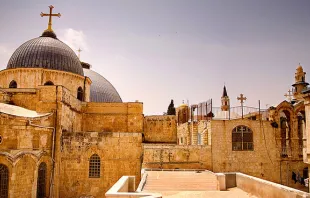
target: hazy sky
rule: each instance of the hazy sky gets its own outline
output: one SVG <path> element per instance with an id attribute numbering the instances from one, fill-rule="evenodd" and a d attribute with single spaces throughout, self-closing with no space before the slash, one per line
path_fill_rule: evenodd
<path id="1" fill-rule="evenodd" d="M 16 48 L 26 41 L 39 36 L 47 27 L 47 17 L 41 18 L 40 12 L 48 12 L 50 4 L 54 5 L 54 12 L 61 12 L 62 18 L 53 18 L 53 28 L 60 39 L 76 50 L 81 46 L 81 60 L 90 63 L 93 69 L 109 80 L 118 91 L 124 102 L 138 100 L 144 102 L 144 111 L 145 115 L 156 114 L 161 114 L 166 111 L 171 99 L 175 100 L 176 106 L 187 100 L 192 104 L 212 98 L 216 106 L 220 106 L 220 99 L 225 82 L 232 106 L 238 105 L 236 98 L 242 92 L 248 99 L 244 105 L 257 106 L 260 99 L 264 109 L 266 104 L 275 105 L 285 99 L 284 95 L 293 83 L 295 70 L 299 62 L 310 76 L 310 0 L 188 0 L 119 1 L 115 0 L 104 1 L 100 0 L 92 1 L 46 1 L 22 0 L 18 1 L 0 0 L 0 70 L 5 69 L 9 58 Z M 310 81 L 309 75 L 305 80 Z"/>

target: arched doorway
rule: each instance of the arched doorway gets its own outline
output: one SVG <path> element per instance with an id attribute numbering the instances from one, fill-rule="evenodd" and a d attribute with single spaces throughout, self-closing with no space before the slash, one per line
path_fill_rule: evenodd
<path id="1" fill-rule="evenodd" d="M 8 183 L 9 185 L 8 178 L 8 170 L 7 166 L 6 166 L 2 164 L 0 164 L 0 198 L 8 198 Z"/>
<path id="2" fill-rule="evenodd" d="M 281 139 L 281 149 L 282 149 L 281 153 L 281 157 L 286 157 L 291 156 L 291 115 L 289 111 L 288 110 L 284 110 L 280 112 L 280 121 Z"/>

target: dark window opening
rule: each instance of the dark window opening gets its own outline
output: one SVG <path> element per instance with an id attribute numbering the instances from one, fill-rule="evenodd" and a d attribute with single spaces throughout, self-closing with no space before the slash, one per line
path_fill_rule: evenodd
<path id="1" fill-rule="evenodd" d="M 46 196 L 46 163 L 42 162 L 39 166 L 38 172 L 37 187 L 37 198 L 45 198 Z"/>
<path id="2" fill-rule="evenodd" d="M 8 173 L 9 175 L 8 169 L 5 165 L 1 164 L 0 165 L 0 197 L 3 198 L 8 198 L 8 187 L 9 183 L 8 178 Z"/>
<path id="3" fill-rule="evenodd" d="M 100 158 L 97 154 L 93 154 L 90 158 L 89 165 L 89 178 L 100 178 Z"/>
<path id="4" fill-rule="evenodd" d="M 84 93 L 82 88 L 80 86 L 77 91 L 77 99 L 81 101 L 83 101 L 83 99 Z"/>
<path id="5" fill-rule="evenodd" d="M 17 84 L 15 80 L 12 80 L 9 85 L 9 88 L 17 88 Z"/>
<path id="6" fill-rule="evenodd" d="M 232 149 L 233 151 L 254 150 L 253 139 L 253 133 L 251 129 L 245 126 L 241 125 L 234 128 L 232 132 Z"/>
<path id="7" fill-rule="evenodd" d="M 55 84 L 51 81 L 47 81 L 44 85 L 46 86 L 53 85 Z"/>

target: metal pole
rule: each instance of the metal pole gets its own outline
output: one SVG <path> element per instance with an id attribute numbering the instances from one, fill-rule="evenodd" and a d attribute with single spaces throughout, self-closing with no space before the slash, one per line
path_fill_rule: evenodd
<path id="1" fill-rule="evenodd" d="M 243 102 L 241 102 L 242 114 L 242 120 L 243 118 Z"/>
<path id="2" fill-rule="evenodd" d="M 259 103 L 259 120 L 261 120 L 261 113 L 260 104 L 260 100 L 258 101 Z"/>

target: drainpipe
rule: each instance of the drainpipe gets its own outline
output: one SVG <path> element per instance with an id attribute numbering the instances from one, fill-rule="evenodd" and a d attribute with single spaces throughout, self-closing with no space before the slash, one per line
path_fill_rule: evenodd
<path id="1" fill-rule="evenodd" d="M 31 120 L 28 120 L 28 124 L 31 126 L 42 128 L 51 129 L 53 130 L 52 141 L 52 168 L 50 182 L 50 188 L 49 197 L 52 198 L 53 196 L 53 189 L 54 183 L 53 185 L 54 179 L 55 173 L 54 175 L 55 167 L 55 156 L 56 140 L 56 136 L 57 120 L 57 116 L 58 104 L 57 100 L 58 96 L 58 86 L 56 86 L 56 110 L 53 111 L 53 114 L 55 114 L 55 127 L 49 127 L 38 125 L 34 125 L 36 124 L 31 123 Z"/>
<path id="2" fill-rule="evenodd" d="M 83 101 L 85 101 L 86 85 L 86 77 L 87 79 L 86 75 L 84 78 L 84 82 L 83 95 Z"/>

